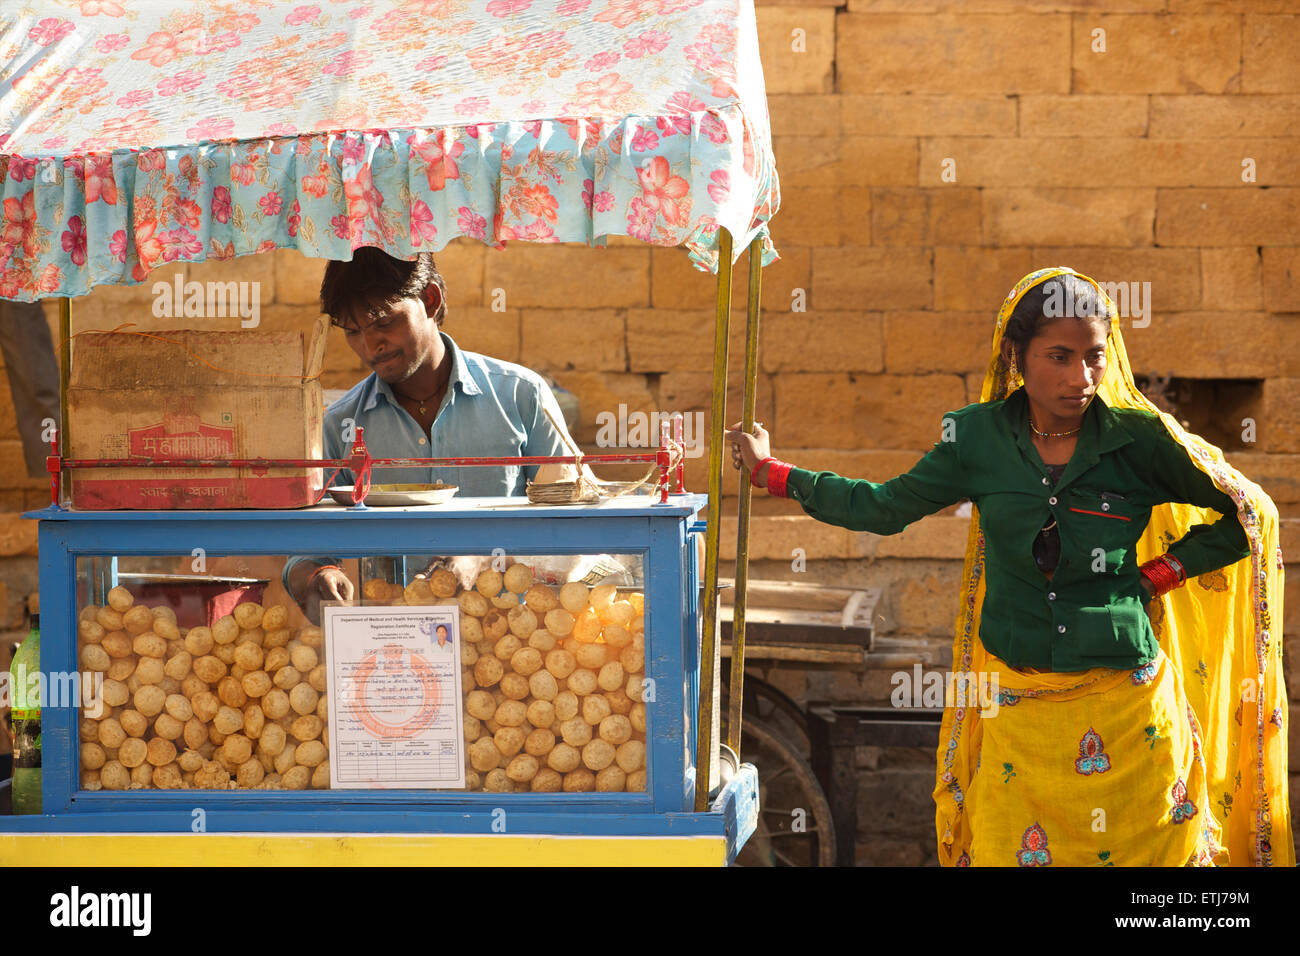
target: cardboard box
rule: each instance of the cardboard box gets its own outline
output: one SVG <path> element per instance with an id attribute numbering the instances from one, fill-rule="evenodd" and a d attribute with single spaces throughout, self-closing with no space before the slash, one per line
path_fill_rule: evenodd
<path id="1" fill-rule="evenodd" d="M 322 316 L 310 332 L 212 331 L 177 330 L 148 333 L 88 333 L 74 337 L 69 395 L 70 445 L 64 452 L 67 457 L 108 459 L 263 458 L 321 458 L 323 407 L 319 375 L 324 358 L 329 322 Z M 158 469 L 75 469 L 70 476 L 72 508 L 90 510 L 137 509 L 164 510 L 303 507 L 315 503 L 324 487 L 322 469 L 270 469 L 260 476 L 250 468 Z"/>

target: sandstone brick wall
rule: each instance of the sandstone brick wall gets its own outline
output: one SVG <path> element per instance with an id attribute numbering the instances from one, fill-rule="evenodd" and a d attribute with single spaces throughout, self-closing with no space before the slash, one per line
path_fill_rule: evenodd
<path id="1" fill-rule="evenodd" d="M 1135 371 L 1191 378 L 1243 378 L 1259 382 L 1257 442 L 1228 457 L 1273 496 L 1284 516 L 1283 553 L 1300 554 L 1300 34 L 1300 0 L 760 0 L 758 21 L 783 199 L 772 232 L 782 260 L 765 271 L 758 415 L 775 434 L 775 452 L 802 464 L 881 481 L 908 469 L 933 441 L 942 412 L 977 400 L 997 309 L 1013 282 L 1034 268 L 1065 263 L 1104 281 L 1151 282 L 1154 316 L 1148 329 L 1124 328 Z M 581 441 L 592 448 L 600 411 L 709 411 L 714 279 L 692 270 L 683 252 L 614 239 L 605 250 L 514 243 L 503 253 L 456 240 L 438 256 L 452 308 L 445 328 L 464 346 L 547 371 L 582 401 Z M 879 630 L 947 643 L 966 522 L 949 510 L 884 541 L 815 524 L 787 502 L 760 498 L 752 538 L 757 575 L 885 586 Z M 15 513 L 45 503 L 45 481 L 23 478 L 11 402 L 0 388 L 0 574 L 9 582 L 0 627 L 13 627 L 21 597 L 34 581 L 34 529 Z M 314 318 L 322 264 L 282 250 L 275 254 L 179 268 L 187 278 L 260 282 L 263 328 L 303 328 Z M 929 860 L 928 760 L 864 752 L 863 763 L 926 806 L 862 831 L 864 862 Z M 74 302 L 74 331 L 135 321 L 140 329 L 175 326 L 151 316 L 149 284 L 100 290 Z M 799 699 L 875 700 L 888 693 L 887 673 L 828 673 L 785 668 L 767 675 Z M 365 374 L 340 335 L 334 334 L 323 379 L 326 388 L 347 388 Z M 1291 585 L 1284 627 L 1292 660 L 1300 650 L 1300 585 Z M 1300 707 L 1292 705 L 1292 765 L 1300 768 Z M 737 323 L 731 338 L 733 368 L 739 368 L 745 336 Z M 703 461 L 688 462 L 690 487 L 705 488 Z M 732 375 L 727 417 L 739 418 L 739 382 Z M 744 262 L 733 283 L 733 302 L 743 309 Z M 810 561 L 803 575 L 790 568 L 797 547 Z"/>

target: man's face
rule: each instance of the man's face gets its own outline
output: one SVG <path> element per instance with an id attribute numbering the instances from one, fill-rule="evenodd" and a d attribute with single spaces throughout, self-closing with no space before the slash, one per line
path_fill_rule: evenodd
<path id="1" fill-rule="evenodd" d="M 422 299 L 405 298 L 394 304 L 385 306 L 372 318 L 364 314 L 347 316 L 343 327 L 346 341 L 363 363 L 390 386 L 399 384 L 414 374 L 431 356 L 439 330 Z"/>

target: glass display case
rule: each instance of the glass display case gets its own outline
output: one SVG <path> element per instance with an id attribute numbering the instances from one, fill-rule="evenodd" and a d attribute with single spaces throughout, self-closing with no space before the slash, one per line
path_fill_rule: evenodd
<path id="1" fill-rule="evenodd" d="M 659 853 L 728 862 L 755 827 L 758 775 L 749 764 L 715 783 L 706 812 L 694 810 L 696 726 L 700 692 L 699 549 L 703 496 L 679 494 L 666 501 L 631 495 L 592 505 L 531 505 L 524 499 L 457 499 L 439 506 L 378 508 L 330 504 L 292 511 L 80 512 L 51 508 L 38 512 L 43 672 L 76 686 L 44 707 L 43 815 L 0 823 L 0 848 L 16 833 L 138 835 L 213 833 L 232 835 L 419 834 L 426 840 L 506 833 L 555 838 L 576 858 L 595 859 L 579 838 L 653 837 L 661 843 L 610 843 L 609 860 Z M 347 578 L 343 600 L 322 600 L 302 562 Z M 147 853 L 118 839 L 111 852 Z"/>
<path id="2" fill-rule="evenodd" d="M 76 559 L 78 659 L 83 681 L 92 688 L 78 715 L 79 791 L 159 789 L 307 790 L 331 788 L 330 700 L 348 701 L 336 718 L 347 741 L 338 775 L 351 787 L 368 780 L 397 787 L 422 770 L 443 769 L 452 753 L 464 762 L 464 780 L 438 788 L 471 792 L 577 793 L 646 791 L 645 591 L 640 554 L 393 556 L 313 560 L 337 563 L 355 600 L 325 606 L 439 608 L 408 618 L 426 637 L 378 672 L 389 675 L 382 694 L 363 695 L 357 667 L 332 672 L 319 608 L 299 606 L 285 588 L 285 567 L 304 558 L 204 554 L 208 574 L 195 573 L 193 556 L 81 556 Z M 424 674 L 454 686 L 459 669 L 459 708 L 448 706 L 443 696 L 430 706 Z"/>

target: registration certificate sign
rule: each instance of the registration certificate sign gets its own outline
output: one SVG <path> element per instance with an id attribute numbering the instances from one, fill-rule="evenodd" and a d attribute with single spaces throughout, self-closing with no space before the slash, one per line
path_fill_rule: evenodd
<path id="1" fill-rule="evenodd" d="M 379 607 L 326 606 L 322 609 L 328 662 L 327 669 L 331 789 L 464 789 L 465 771 L 458 606 Z"/>

